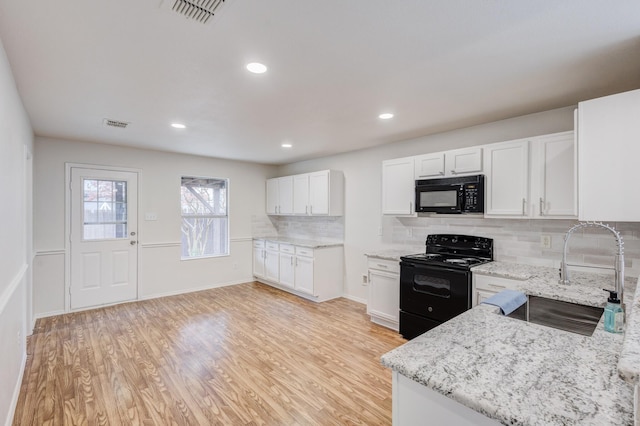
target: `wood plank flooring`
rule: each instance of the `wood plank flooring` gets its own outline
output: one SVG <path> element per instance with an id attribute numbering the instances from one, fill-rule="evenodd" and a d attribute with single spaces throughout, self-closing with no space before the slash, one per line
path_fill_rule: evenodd
<path id="1" fill-rule="evenodd" d="M 397 333 L 370 322 L 363 305 L 342 298 L 317 304 L 259 283 L 248 283 L 188 294 L 125 304 L 38 320 L 34 333 L 28 340 L 26 368 L 13 425 L 391 425 L 391 372 L 380 365 L 379 356 L 405 342 Z"/>

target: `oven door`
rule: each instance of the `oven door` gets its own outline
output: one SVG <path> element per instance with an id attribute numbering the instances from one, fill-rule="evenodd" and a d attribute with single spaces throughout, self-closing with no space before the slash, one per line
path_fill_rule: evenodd
<path id="1" fill-rule="evenodd" d="M 444 322 L 471 308 L 471 275 L 470 271 L 430 265 L 422 265 L 405 261 L 401 263 L 400 292 L 400 311 L 411 313 L 435 320 Z"/>
<path id="2" fill-rule="evenodd" d="M 461 213 L 463 208 L 463 197 L 464 193 L 462 185 L 424 185 L 416 184 L 416 212 L 454 213 Z"/>

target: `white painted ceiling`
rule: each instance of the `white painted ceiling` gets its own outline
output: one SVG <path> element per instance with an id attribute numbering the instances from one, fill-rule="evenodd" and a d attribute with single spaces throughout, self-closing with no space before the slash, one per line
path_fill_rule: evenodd
<path id="1" fill-rule="evenodd" d="M 280 164 L 368 147 L 447 130 L 570 105 L 583 100 L 640 87 L 640 0 L 227 0 L 214 18 L 204 25 L 169 11 L 161 0 L 0 0 L 0 36 L 36 135 L 40 135 L 275 164 Z M 244 69 L 246 62 L 261 61 L 270 68 L 265 75 L 252 75 Z M 127 129 L 103 127 L 103 118 L 132 122 Z M 376 117 L 389 110 L 396 116 L 384 122 Z M 183 131 L 168 126 L 176 120 L 189 126 Z M 286 140 L 294 145 L 287 151 L 279 146 Z"/>

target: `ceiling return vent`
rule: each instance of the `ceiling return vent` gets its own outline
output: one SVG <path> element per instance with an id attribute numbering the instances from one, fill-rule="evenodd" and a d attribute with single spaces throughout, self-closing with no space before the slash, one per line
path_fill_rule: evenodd
<path id="1" fill-rule="evenodd" d="M 225 0 L 164 0 L 163 6 L 186 17 L 186 18 L 194 20 L 204 24 L 207 23 L 217 10 L 223 5 Z"/>
<path id="2" fill-rule="evenodd" d="M 126 122 L 108 119 L 105 118 L 103 121 L 103 125 L 108 127 L 125 128 L 131 123 L 127 122 Z"/>

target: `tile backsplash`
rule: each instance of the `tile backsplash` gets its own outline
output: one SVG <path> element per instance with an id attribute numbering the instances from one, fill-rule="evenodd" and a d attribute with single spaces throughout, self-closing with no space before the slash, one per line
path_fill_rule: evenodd
<path id="1" fill-rule="evenodd" d="M 383 242 L 396 245 L 423 246 L 427 235 L 440 233 L 463 234 L 494 238 L 494 260 L 552 267 L 559 267 L 561 261 L 564 243 L 564 235 L 569 228 L 579 222 L 572 220 L 563 220 L 489 219 L 468 216 L 454 217 L 386 217 L 382 218 L 383 230 Z M 616 249 L 615 239 L 611 233 L 603 229 L 585 228 L 574 233 L 569 241 L 568 259 L 570 263 L 587 266 L 613 268 Z M 625 275 L 636 277 L 640 275 L 640 222 L 620 222 L 609 224 L 620 232 L 624 241 Z M 541 239 L 542 235 L 551 237 L 551 248 L 541 248 Z"/>
<path id="2" fill-rule="evenodd" d="M 277 236 L 297 238 L 302 239 L 312 239 L 318 241 L 344 241 L 344 217 L 294 216 L 271 216 L 261 215 L 259 216 L 253 216 L 253 237 L 268 236 Z"/>

